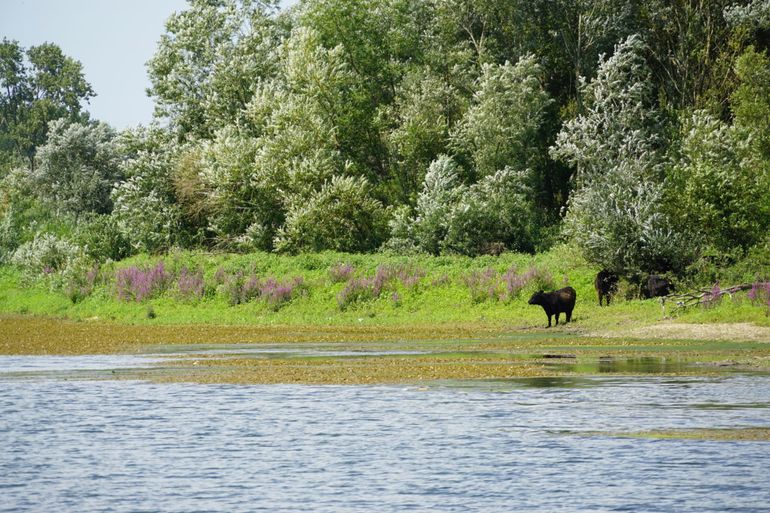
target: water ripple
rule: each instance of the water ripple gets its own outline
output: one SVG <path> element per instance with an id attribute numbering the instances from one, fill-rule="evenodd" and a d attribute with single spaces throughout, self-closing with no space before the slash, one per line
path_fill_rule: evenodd
<path id="1" fill-rule="evenodd" d="M 395 387 L 191 385 L 101 381 L 5 380 L 0 386 L 0 511 L 131 512 L 256 511 L 329 513 L 372 511 L 510 512 L 515 511 L 762 512 L 770 505 L 770 451 L 767 443 L 629 439 L 606 436 L 573 436 L 566 433 L 729 427 L 770 427 L 770 378 L 738 375 L 717 379 L 605 378 L 581 379 L 577 386 L 532 387 L 525 383 L 504 382 L 439 386 L 428 391 Z"/>

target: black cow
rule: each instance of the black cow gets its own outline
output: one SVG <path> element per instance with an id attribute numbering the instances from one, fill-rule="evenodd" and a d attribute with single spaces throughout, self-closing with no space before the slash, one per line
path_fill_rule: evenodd
<path id="1" fill-rule="evenodd" d="M 529 305 L 538 305 L 542 306 L 548 318 L 548 327 L 551 327 L 551 320 L 552 316 L 556 315 L 556 325 L 558 326 L 560 313 L 564 312 L 566 316 L 566 322 L 570 322 L 576 299 L 576 291 L 571 287 L 566 287 L 547 294 L 541 290 L 533 294 L 529 301 Z"/>
<path id="2" fill-rule="evenodd" d="M 673 284 L 665 277 L 658 275 L 649 275 L 645 286 L 642 286 L 642 296 L 647 299 L 655 297 L 666 296 L 674 290 Z"/>
<path id="3" fill-rule="evenodd" d="M 596 276 L 594 284 L 598 296 L 599 306 L 602 306 L 602 300 L 604 297 L 606 306 L 610 305 L 611 296 L 617 292 L 619 279 L 617 275 L 607 270 L 602 270 Z"/>

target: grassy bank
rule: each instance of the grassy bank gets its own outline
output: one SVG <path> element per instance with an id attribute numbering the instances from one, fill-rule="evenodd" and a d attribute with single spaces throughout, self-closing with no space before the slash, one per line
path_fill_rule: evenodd
<path id="1" fill-rule="evenodd" d="M 767 305 L 762 301 L 751 301 L 745 292 L 708 307 L 675 312 L 670 304 L 663 310 L 659 300 L 625 300 L 628 286 L 622 286 L 611 308 L 599 308 L 592 285 L 596 270 L 567 247 L 559 247 L 547 253 L 536 255 L 508 254 L 478 258 L 417 256 L 413 257 L 327 253 L 293 256 L 266 254 L 235 255 L 180 252 L 162 256 L 141 256 L 64 275 L 55 273 L 33 276 L 16 268 L 0 267 L 0 315 L 31 315 L 143 325 L 178 325 L 182 324 L 229 325 L 380 326 L 459 324 L 484 329 L 492 327 L 509 330 L 543 327 L 547 321 L 541 308 L 526 304 L 533 291 L 571 285 L 578 292 L 573 326 L 585 331 L 602 331 L 654 324 L 674 314 L 677 322 L 717 323 L 744 322 L 770 327 Z"/>

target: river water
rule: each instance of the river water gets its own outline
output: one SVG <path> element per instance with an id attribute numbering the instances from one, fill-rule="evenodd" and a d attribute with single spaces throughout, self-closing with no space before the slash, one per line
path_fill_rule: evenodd
<path id="1" fill-rule="evenodd" d="M 0 512 L 402 512 L 569 512 L 573 511 L 694 512 L 770 512 L 770 442 L 633 439 L 590 433 L 660 429 L 770 427 L 770 376 L 731 374 L 714 378 L 607 377 L 434 384 L 427 387 L 371 386 L 254 386 L 169 384 L 93 379 L 52 372 L 69 369 L 94 370 L 138 364 L 133 359 L 84 357 L 49 359 L 37 357 L 0 357 Z"/>

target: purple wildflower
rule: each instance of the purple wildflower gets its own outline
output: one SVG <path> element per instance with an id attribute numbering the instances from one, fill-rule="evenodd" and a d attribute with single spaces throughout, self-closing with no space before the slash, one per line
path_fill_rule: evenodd
<path id="1" fill-rule="evenodd" d="M 204 295 L 204 279 L 202 270 L 192 271 L 185 267 L 183 267 L 180 272 L 177 282 L 177 288 L 180 295 L 183 299 L 201 299 Z"/>
<path id="2" fill-rule="evenodd" d="M 339 283 L 348 281 L 352 275 L 355 269 L 351 264 L 347 263 L 339 263 L 329 268 L 329 276 L 332 283 Z"/>
<path id="3" fill-rule="evenodd" d="M 141 269 L 135 266 L 130 267 L 118 270 L 116 274 L 116 286 L 118 298 L 124 301 L 132 301 L 140 302 L 162 292 L 166 287 L 171 277 L 169 273 L 168 274 L 162 261 L 149 269 Z"/>

